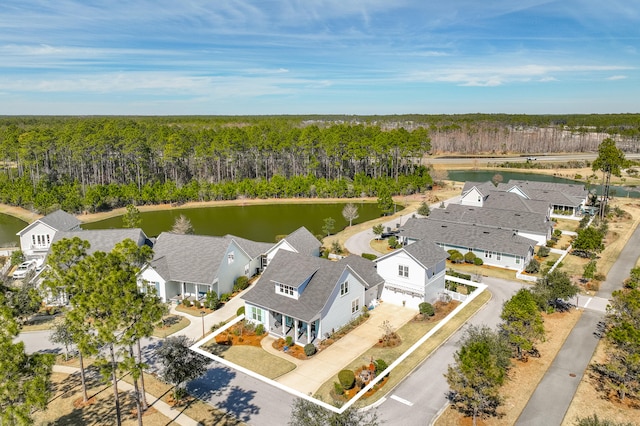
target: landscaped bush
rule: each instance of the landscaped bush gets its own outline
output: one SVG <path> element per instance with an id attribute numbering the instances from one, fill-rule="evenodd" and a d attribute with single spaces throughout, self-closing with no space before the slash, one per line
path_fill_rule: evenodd
<path id="1" fill-rule="evenodd" d="M 241 291 L 247 288 L 249 284 L 249 279 L 245 276 L 240 276 L 235 280 L 234 284 L 234 288 L 233 286 L 234 291 Z"/>
<path id="2" fill-rule="evenodd" d="M 549 256 L 550 250 L 549 248 L 545 246 L 542 246 L 538 248 L 538 250 L 537 255 L 540 257 L 545 257 Z"/>
<path id="3" fill-rule="evenodd" d="M 470 252 L 465 253 L 464 258 L 465 263 L 473 263 L 476 258 L 476 256 L 473 252 L 469 251 Z"/>
<path id="4" fill-rule="evenodd" d="M 377 259 L 377 256 L 373 254 L 369 253 L 362 253 L 361 256 L 362 257 L 369 260 L 373 260 Z"/>
<path id="5" fill-rule="evenodd" d="M 449 260 L 454 263 L 461 263 L 464 261 L 464 257 L 459 251 L 455 250 L 451 249 L 453 250 L 448 250 L 449 256 Z"/>
<path id="6" fill-rule="evenodd" d="M 195 300 L 193 303 L 193 305 L 196 309 L 200 309 L 201 308 L 201 304 L 199 300 Z"/>
<path id="7" fill-rule="evenodd" d="M 433 306 L 429 303 L 427 302 L 423 302 L 419 304 L 419 310 L 420 314 L 428 316 L 434 316 L 435 314 L 435 310 Z"/>
<path id="8" fill-rule="evenodd" d="M 553 232 L 553 236 L 556 238 L 560 238 L 562 234 L 562 231 L 558 229 L 555 229 Z"/>
<path id="9" fill-rule="evenodd" d="M 455 271 L 453 269 L 449 269 L 446 273 L 447 275 L 463 279 L 471 281 L 471 276 L 470 274 L 466 274 Z"/>
<path id="10" fill-rule="evenodd" d="M 231 296 L 229 293 L 224 293 L 220 295 L 220 302 L 226 302 L 230 300 Z"/>
<path id="11" fill-rule="evenodd" d="M 477 257 L 473 260 L 473 264 L 477 266 L 479 266 L 483 265 L 484 262 L 483 261 L 480 257 Z"/>
<path id="12" fill-rule="evenodd" d="M 218 308 L 219 302 L 218 296 L 216 292 L 212 291 L 208 291 L 206 294 L 205 299 L 206 306 L 210 309 L 214 310 Z"/>
<path id="13" fill-rule="evenodd" d="M 375 373 L 377 377 L 380 373 L 381 373 L 388 368 L 388 366 L 386 362 L 382 359 L 378 359 L 374 361 L 375 369 Z"/>
<path id="14" fill-rule="evenodd" d="M 340 384 L 339 382 L 334 382 L 334 391 L 337 396 L 341 395 L 344 393 L 344 389 L 343 388 Z"/>
<path id="15" fill-rule="evenodd" d="M 211 326 L 211 332 L 213 332 L 222 327 L 227 324 L 226 323 L 225 321 L 224 321 L 222 321 L 218 323 Z"/>
<path id="16" fill-rule="evenodd" d="M 539 272 L 540 268 L 540 264 L 537 260 L 533 259 L 532 259 L 526 267 L 525 270 L 525 272 L 533 274 Z"/>
<path id="17" fill-rule="evenodd" d="M 343 389 L 347 390 L 352 389 L 355 385 L 355 375 L 353 371 L 351 370 L 341 370 L 338 375 L 339 382 Z"/>
<path id="18" fill-rule="evenodd" d="M 546 243 L 546 247 L 548 247 L 550 248 L 555 246 L 557 241 L 553 239 L 549 239 Z"/>
<path id="19" fill-rule="evenodd" d="M 255 334 L 259 336 L 263 335 L 265 332 L 264 325 L 260 323 L 260 324 L 257 325 L 255 330 Z"/>
<path id="20" fill-rule="evenodd" d="M 292 336 L 287 336 L 285 340 L 287 346 L 291 347 L 293 343 L 293 339 Z"/>
<path id="21" fill-rule="evenodd" d="M 390 248 L 394 249 L 398 248 L 400 244 L 399 243 L 396 236 L 390 236 L 388 240 L 388 244 Z"/>
<path id="22" fill-rule="evenodd" d="M 305 355 L 309 357 L 315 354 L 317 349 L 316 348 L 312 343 L 309 343 L 304 346 L 304 351 Z"/>
<path id="23" fill-rule="evenodd" d="M 240 316 L 245 314 L 245 308 L 246 307 L 242 306 L 238 308 L 236 312 L 236 316 Z"/>
<path id="24" fill-rule="evenodd" d="M 191 301 L 187 298 L 183 299 L 182 302 L 183 306 L 188 307 L 192 306 L 191 305 Z"/>

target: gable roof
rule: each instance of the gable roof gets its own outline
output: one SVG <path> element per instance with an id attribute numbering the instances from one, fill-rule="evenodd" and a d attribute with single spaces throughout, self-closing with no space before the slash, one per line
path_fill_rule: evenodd
<path id="1" fill-rule="evenodd" d="M 520 236 L 510 230 L 500 229 L 478 225 L 454 223 L 427 218 L 423 219 L 410 218 L 400 230 L 400 235 L 413 239 L 421 240 L 425 239 L 444 244 L 490 251 L 522 256 L 526 256 L 529 250 L 536 245 L 537 241 Z"/>
<path id="2" fill-rule="evenodd" d="M 582 184 L 568 184 L 549 182 L 544 182 L 520 180 L 509 180 L 509 182 L 498 185 L 498 190 L 503 191 L 511 191 L 515 189 L 519 190 L 532 200 L 544 200 L 556 205 L 560 205 L 576 207 L 582 203 L 587 198 L 588 192 Z"/>
<path id="3" fill-rule="evenodd" d="M 338 282 L 346 269 L 362 282 L 366 289 L 385 282 L 375 271 L 375 266 L 372 262 L 357 256 L 350 256 L 339 261 L 335 262 L 316 257 L 312 257 L 284 250 L 279 250 L 254 287 L 244 294 L 243 299 L 249 303 L 282 313 L 307 322 L 315 320 L 327 303 Z M 297 300 L 291 297 L 277 293 L 275 287 L 276 283 L 288 283 L 296 288 L 310 277 L 311 278 Z"/>
<path id="4" fill-rule="evenodd" d="M 148 240 L 141 228 L 125 228 L 123 229 L 84 230 L 68 231 L 60 231 L 56 233 L 52 241 L 52 245 L 57 242 L 65 238 L 72 238 L 77 237 L 90 243 L 90 247 L 87 251 L 88 255 L 97 251 L 106 252 L 110 252 L 119 243 L 127 239 L 130 239 L 139 244 L 145 244 Z"/>
<path id="5" fill-rule="evenodd" d="M 299 253 L 308 256 L 313 256 L 322 244 L 306 227 L 302 226 L 285 237 L 284 239 L 290 245 Z"/>
<path id="6" fill-rule="evenodd" d="M 524 198 L 515 193 L 495 190 L 490 192 L 484 202 L 483 207 L 487 208 L 491 208 L 516 211 L 538 213 L 548 215 L 551 205 L 550 201 L 538 200 L 533 200 Z"/>
<path id="7" fill-rule="evenodd" d="M 552 226 L 551 222 L 547 218 L 547 214 L 517 211 L 506 209 L 499 209 L 487 207 L 476 207 L 457 204 L 449 204 L 446 209 L 434 209 L 430 215 L 430 219 L 458 223 L 473 224 L 520 231 L 537 233 L 547 235 Z"/>
<path id="8" fill-rule="evenodd" d="M 32 228 L 38 223 L 44 224 L 52 228 L 57 231 L 68 231 L 73 229 L 79 227 L 82 222 L 72 215 L 62 210 L 57 210 L 35 221 L 17 233 L 17 235 L 20 235 Z"/>
<path id="9" fill-rule="evenodd" d="M 475 182 L 469 181 L 464 184 L 462 191 L 462 196 L 466 195 L 470 191 L 475 188 L 484 196 L 488 195 L 490 191 L 495 190 L 495 186 L 490 181 L 484 182 Z"/>
<path id="10" fill-rule="evenodd" d="M 437 264 L 447 259 L 449 255 L 445 250 L 438 246 L 432 240 L 422 240 L 404 247 L 402 249 L 425 267 L 425 268 L 434 269 Z"/>
<path id="11" fill-rule="evenodd" d="M 239 247 L 243 250 L 253 259 L 267 252 L 274 244 L 271 243 L 259 242 L 254 241 L 240 237 L 228 234 L 222 238 L 235 241 Z"/>

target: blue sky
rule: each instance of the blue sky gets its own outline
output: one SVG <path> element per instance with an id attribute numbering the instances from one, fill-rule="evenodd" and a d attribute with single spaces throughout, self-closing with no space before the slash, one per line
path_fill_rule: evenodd
<path id="1" fill-rule="evenodd" d="M 549 1 L 527 0 L 324 0 L 3 0 L 0 4 L 0 114 L 140 114 L 144 115 L 203 114 L 440 114 L 484 112 L 491 113 L 607 113 L 640 112 L 640 0 L 571 0 Z"/>

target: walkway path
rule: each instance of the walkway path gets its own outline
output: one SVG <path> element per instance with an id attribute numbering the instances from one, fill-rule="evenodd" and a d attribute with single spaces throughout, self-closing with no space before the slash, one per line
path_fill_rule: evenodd
<path id="1" fill-rule="evenodd" d="M 282 384 L 306 394 L 313 394 L 327 381 L 336 375 L 346 365 L 352 362 L 377 343 L 383 332 L 381 326 L 384 320 L 390 319 L 390 323 L 394 329 L 398 329 L 416 315 L 415 309 L 405 308 L 388 303 L 383 303 L 370 312 L 370 318 L 362 324 L 313 357 L 313 362 L 302 362 L 280 351 L 273 349 L 269 342 L 273 342 L 273 338 L 263 338 L 263 348 L 271 353 L 296 364 L 297 368 L 274 380 Z M 363 359 L 362 364 L 369 364 L 370 359 Z"/>
<path id="2" fill-rule="evenodd" d="M 561 424 L 599 341 L 596 332 L 597 323 L 604 318 L 603 312 L 584 312 L 546 373 L 517 421 L 516 425 L 526 426 L 539 425 L 557 425 Z M 635 266 L 640 254 L 638 250 L 640 246 L 640 228 L 637 227 L 607 275 L 607 280 L 601 284 L 601 290 L 597 293 L 599 297 L 609 299 L 613 291 L 622 287 L 622 283 L 628 276 L 631 269 Z M 593 413 L 583 413 L 588 416 Z"/>

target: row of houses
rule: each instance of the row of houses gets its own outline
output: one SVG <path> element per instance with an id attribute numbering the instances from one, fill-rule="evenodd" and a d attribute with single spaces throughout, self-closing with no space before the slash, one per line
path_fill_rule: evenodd
<path id="1" fill-rule="evenodd" d="M 552 231 L 551 216 L 565 211 L 564 217 L 580 217 L 586 204 L 587 192 L 579 191 L 576 185 L 542 184 L 523 181 L 512 181 L 496 186 L 490 183 L 466 183 L 459 203 L 434 210 L 429 218 L 412 218 L 398 231 L 403 247 L 371 262 L 355 255 L 336 261 L 320 258 L 320 242 L 303 226 L 276 243 L 257 242 L 231 235 L 221 236 L 183 235 L 164 232 L 154 240 L 147 238 L 142 229 L 82 230 L 76 218 L 62 211 L 57 211 L 31 224 L 18 233 L 23 251 L 28 258 L 45 256 L 54 241 L 77 236 L 90 242 L 92 251 L 109 251 L 119 242 L 126 239 L 153 246 L 154 258 L 142 268 L 139 279 L 142 290 L 152 287 L 164 302 L 201 299 L 211 290 L 219 295 L 232 292 L 234 281 L 241 276 L 250 277 L 261 274 L 256 284 L 244 294 L 245 314 L 250 321 L 263 324 L 268 332 L 277 337 L 291 336 L 296 344 L 316 343 L 359 315 L 364 306 L 374 307 L 379 300 L 413 308 L 424 302 L 432 302 L 444 292 L 447 250 L 454 249 L 464 253 L 471 251 L 486 264 L 521 271 L 533 256 L 535 246 L 545 244 Z"/>

